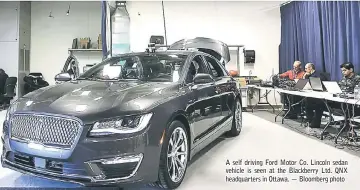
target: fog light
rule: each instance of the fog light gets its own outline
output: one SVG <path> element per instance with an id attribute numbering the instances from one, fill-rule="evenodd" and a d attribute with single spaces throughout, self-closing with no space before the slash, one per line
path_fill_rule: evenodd
<path id="1" fill-rule="evenodd" d="M 142 158 L 143 158 L 143 154 L 138 154 L 138 155 L 123 157 L 119 157 L 111 159 L 105 160 L 104 159 L 101 163 L 105 165 L 116 164 L 126 163 L 137 162 L 141 162 Z"/>
<path id="2" fill-rule="evenodd" d="M 99 180 L 105 179 L 105 176 L 103 175 L 97 175 L 99 176 L 94 176 L 94 179 Z"/>

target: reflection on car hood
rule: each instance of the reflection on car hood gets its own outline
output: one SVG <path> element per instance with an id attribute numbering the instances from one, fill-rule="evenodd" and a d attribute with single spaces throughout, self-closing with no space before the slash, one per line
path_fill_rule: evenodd
<path id="1" fill-rule="evenodd" d="M 115 108 L 117 113 L 122 111 L 127 112 L 144 110 L 159 102 L 176 93 L 176 85 L 169 83 L 158 83 L 152 82 L 148 83 L 140 82 L 116 82 L 94 81 L 76 81 L 74 82 L 69 82 L 58 85 L 46 87 L 25 95 L 18 105 L 21 107 L 18 111 L 31 111 L 52 113 L 76 115 L 91 114 L 107 111 Z"/>

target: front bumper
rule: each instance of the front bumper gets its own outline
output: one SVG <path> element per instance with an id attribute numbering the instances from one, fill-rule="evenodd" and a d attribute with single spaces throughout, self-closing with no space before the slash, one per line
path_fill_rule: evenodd
<path id="1" fill-rule="evenodd" d="M 3 152 L 1 158 L 2 166 L 23 173 L 56 180 L 76 183 L 87 186 L 97 186 L 134 183 L 149 183 L 157 180 L 160 154 L 159 144 L 149 141 L 149 136 L 150 130 L 146 130 L 144 133 L 129 137 L 119 139 L 109 138 L 87 138 L 85 134 L 82 136 L 69 157 L 53 156 L 55 152 L 50 152 L 44 151 L 39 154 L 39 150 L 32 150 L 27 143 L 13 142 L 6 134 L 3 139 Z"/>
<path id="2" fill-rule="evenodd" d="M 105 175 L 102 174 L 93 176 L 87 175 L 75 174 L 67 173 L 65 174 L 61 172 L 46 168 L 38 168 L 24 164 L 22 164 L 17 161 L 11 161 L 5 157 L 2 157 L 1 160 L 2 165 L 4 168 L 8 168 L 22 173 L 35 176 L 49 179 L 62 181 L 75 183 L 80 184 L 86 186 L 96 186 L 111 185 L 121 183 L 128 183 L 141 182 L 141 179 L 135 180 L 130 178 L 136 174 L 141 163 L 141 161 L 137 162 L 136 167 L 127 173 L 123 171 L 123 177 L 105 178 Z"/>

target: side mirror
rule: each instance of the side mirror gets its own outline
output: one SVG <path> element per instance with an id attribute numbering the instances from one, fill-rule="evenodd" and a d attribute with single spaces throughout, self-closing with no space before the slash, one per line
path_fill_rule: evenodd
<path id="1" fill-rule="evenodd" d="M 55 76 L 55 81 L 59 81 L 63 82 L 66 81 L 70 81 L 72 79 L 69 73 L 60 73 Z"/>
<path id="2" fill-rule="evenodd" d="M 195 84 L 200 84 L 211 83 L 215 81 L 213 77 L 209 74 L 205 73 L 198 73 L 200 74 L 196 74 L 193 80 L 194 84 L 197 85 Z"/>
<path id="3" fill-rule="evenodd" d="M 229 73 L 231 77 L 237 77 L 238 75 L 238 71 L 234 70 L 230 70 Z"/>

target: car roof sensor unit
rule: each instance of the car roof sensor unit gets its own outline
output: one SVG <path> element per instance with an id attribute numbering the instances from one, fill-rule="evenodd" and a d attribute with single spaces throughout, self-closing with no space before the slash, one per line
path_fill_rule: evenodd
<path id="1" fill-rule="evenodd" d="M 155 48 L 155 43 L 150 43 L 149 42 L 148 47 L 146 50 L 147 53 L 155 53 L 156 47 Z"/>

